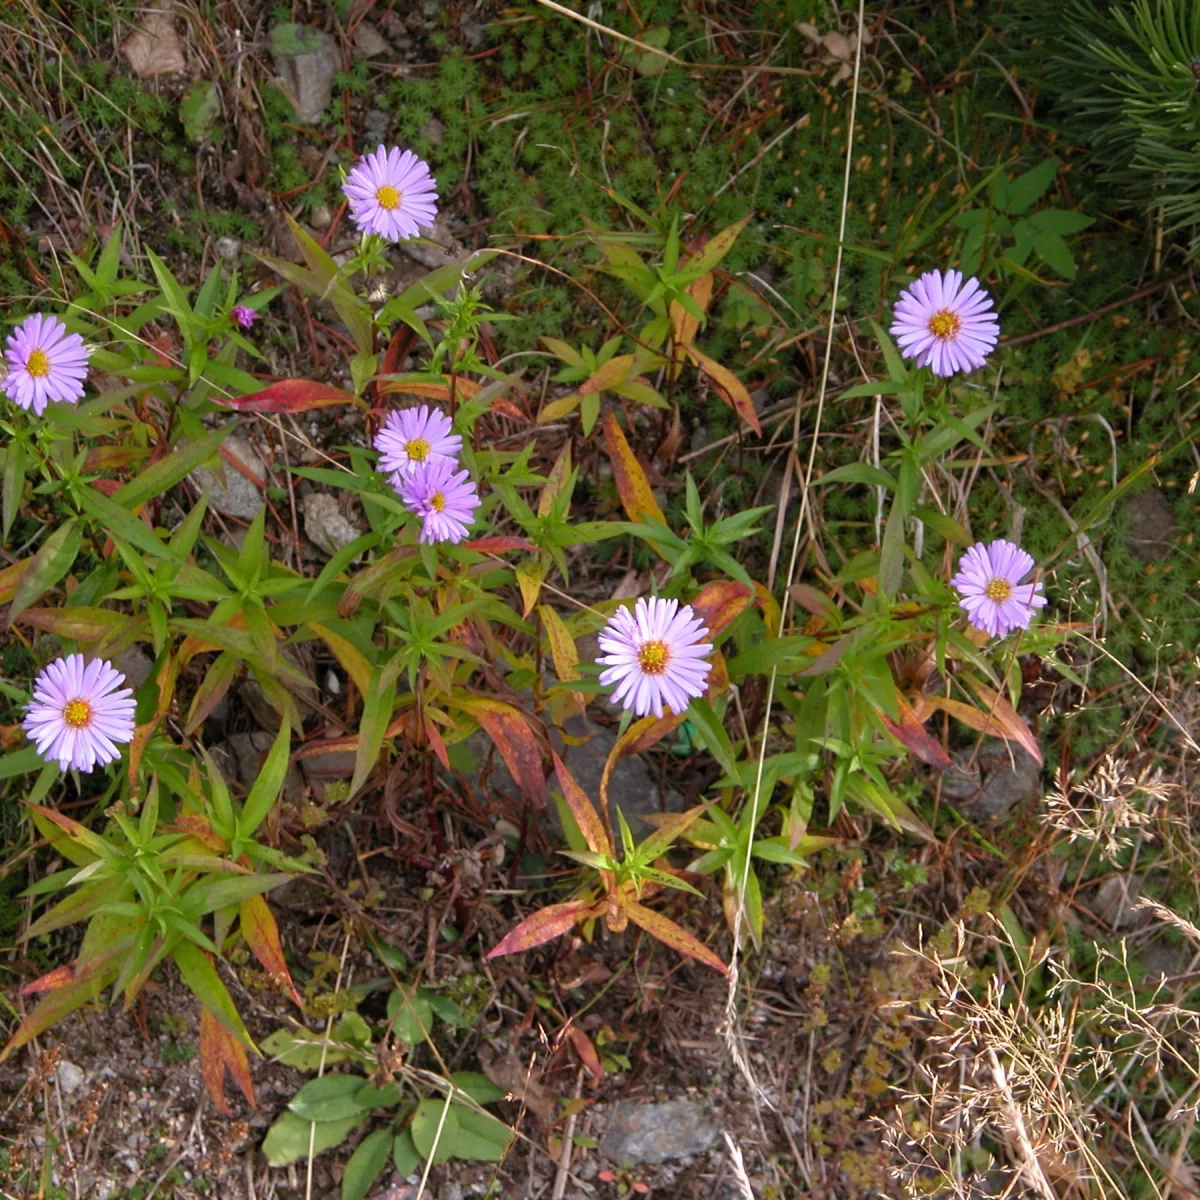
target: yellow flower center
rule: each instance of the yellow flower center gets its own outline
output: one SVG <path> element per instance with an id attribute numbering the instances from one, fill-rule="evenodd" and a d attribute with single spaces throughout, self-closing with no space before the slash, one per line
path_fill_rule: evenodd
<path id="1" fill-rule="evenodd" d="M 29 355 L 26 362 L 26 370 L 29 375 L 35 378 L 42 378 L 49 375 L 51 367 L 50 361 L 44 350 L 34 349 Z"/>
<path id="2" fill-rule="evenodd" d="M 985 594 L 991 601 L 1000 602 L 1008 600 L 1013 594 L 1012 585 L 1006 580 L 996 576 L 988 582 L 985 588 Z"/>
<path id="3" fill-rule="evenodd" d="M 928 326 L 929 331 L 936 337 L 943 340 L 951 340 L 956 337 L 960 329 L 960 321 L 957 315 L 949 310 L 943 309 L 935 314 L 929 319 Z"/>
<path id="4" fill-rule="evenodd" d="M 410 461 L 417 462 L 423 462 L 426 458 L 430 450 L 430 446 L 428 442 L 422 439 L 415 438 L 408 441 L 405 445 L 405 451 Z"/>
<path id="5" fill-rule="evenodd" d="M 662 674 L 666 669 L 670 656 L 668 648 L 662 641 L 655 640 L 644 643 L 638 650 L 637 660 L 640 667 L 645 674 L 653 676 Z"/>
<path id="6" fill-rule="evenodd" d="M 443 493 L 439 492 L 435 492 L 430 500 L 431 507 L 437 512 L 443 512 L 445 505 L 445 497 Z"/>
<path id="7" fill-rule="evenodd" d="M 401 193 L 390 185 L 384 184 L 377 189 L 376 198 L 380 206 L 386 210 L 392 210 L 400 206 L 402 198 Z"/>
<path id="8" fill-rule="evenodd" d="M 73 729 L 83 729 L 90 723 L 92 715 L 92 708 L 88 701 L 81 698 L 69 700 L 63 710 L 63 718 L 66 724 Z"/>

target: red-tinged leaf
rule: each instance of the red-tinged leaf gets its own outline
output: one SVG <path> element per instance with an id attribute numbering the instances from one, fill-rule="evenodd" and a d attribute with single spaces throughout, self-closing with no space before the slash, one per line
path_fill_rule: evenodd
<path id="1" fill-rule="evenodd" d="M 710 271 L 723 259 L 735 243 L 740 234 L 754 214 L 749 213 L 744 217 L 713 236 L 684 264 L 689 271 L 703 270 Z"/>
<path id="2" fill-rule="evenodd" d="M 82 470 L 84 474 L 104 470 L 118 470 L 146 459 L 151 453 L 149 447 L 108 445 L 91 448 L 87 453 Z"/>
<path id="3" fill-rule="evenodd" d="M 589 848 L 592 852 L 612 857 L 614 853 L 609 833 L 604 821 L 589 797 L 575 779 L 557 753 L 552 751 L 552 755 L 555 772 L 573 817 Z"/>
<path id="4" fill-rule="evenodd" d="M 32 564 L 33 557 L 17 562 L 3 568 L 0 572 L 0 603 L 6 603 L 12 599 L 19 583 Z"/>
<path id="5" fill-rule="evenodd" d="M 213 830 L 207 817 L 201 813 L 186 812 L 178 815 L 170 828 L 187 834 L 194 838 L 204 846 L 218 853 L 226 853 L 230 846 Z"/>
<path id="6" fill-rule="evenodd" d="M 529 424 L 529 417 L 516 404 L 504 397 L 496 397 L 489 404 L 490 411 L 519 423 Z"/>
<path id="7" fill-rule="evenodd" d="M 28 806 L 37 816 L 58 827 L 76 844 L 94 856 L 103 857 L 111 853 L 108 843 L 86 827 L 67 816 L 55 810 L 37 804 Z M 57 849 L 62 849 L 55 843 Z"/>
<path id="8" fill-rule="evenodd" d="M 224 399 L 219 402 L 240 412 L 295 413 L 322 407 L 344 404 L 362 407 L 362 402 L 352 394 L 330 385 L 303 379 L 284 379 L 272 384 L 260 391 L 239 397 Z"/>
<path id="9" fill-rule="evenodd" d="M 952 761 L 939 741 L 927 731 L 903 695 L 897 692 L 896 698 L 900 713 L 900 722 L 895 722 L 884 713 L 879 714 L 888 730 L 918 759 L 939 770 L 945 770 L 952 766 Z"/>
<path id="10" fill-rule="evenodd" d="M 202 1007 L 200 1015 L 199 1058 L 205 1089 L 216 1107 L 228 1117 L 231 1111 L 225 1097 L 224 1076 L 226 1068 L 252 1108 L 257 1108 L 245 1047 L 206 1009 Z"/>
<path id="11" fill-rule="evenodd" d="M 427 712 L 424 716 L 424 726 L 426 737 L 442 765 L 448 772 L 452 769 L 444 740 L 436 725 L 430 718 Z"/>
<path id="12" fill-rule="evenodd" d="M 75 982 L 76 977 L 74 964 L 67 964 L 56 968 L 28 984 L 20 988 L 19 994 L 23 996 L 61 989 Z"/>
<path id="13" fill-rule="evenodd" d="M 323 756 L 332 752 L 345 751 L 354 751 L 358 744 L 358 735 L 347 735 L 341 737 L 325 739 L 315 739 L 307 743 L 296 750 L 293 756 L 294 761 L 315 756 Z M 388 736 L 394 736 L 393 732 L 389 729 Z"/>
<path id="14" fill-rule="evenodd" d="M 648 716 L 633 723 L 619 740 L 614 750 L 624 756 L 644 753 L 664 737 L 678 729 L 686 719 L 686 714 L 676 714 L 659 718 Z"/>
<path id="15" fill-rule="evenodd" d="M 838 608 L 828 596 L 812 586 L 800 583 L 792 585 L 789 589 L 789 594 L 795 602 L 812 616 L 820 618 L 822 626 L 837 624 L 840 614 Z"/>
<path id="16" fill-rule="evenodd" d="M 723 694 L 728 690 L 730 683 L 726 662 L 724 657 L 720 652 L 714 651 L 709 659 L 712 668 L 708 677 L 705 694 L 705 699 L 711 701 Z"/>
<path id="17" fill-rule="evenodd" d="M 704 354 L 692 345 L 686 345 L 686 352 L 696 365 L 711 379 L 716 390 L 742 420 L 761 436 L 761 424 L 748 390 L 728 368 Z"/>
<path id="18" fill-rule="evenodd" d="M 653 495 L 646 473 L 631 449 L 623 432 L 610 411 L 605 411 L 601 420 L 603 440 L 612 465 L 614 478 L 623 507 L 630 520 L 635 522 L 648 518 L 661 524 L 666 524 L 665 518 Z"/>
<path id="19" fill-rule="evenodd" d="M 632 723 L 611 748 L 602 773 L 600 787 L 601 805 L 605 811 L 609 811 L 608 785 L 613 770 L 620 757 L 643 752 L 680 727 L 686 719 L 686 713 L 659 718 L 647 716 Z"/>
<path id="20" fill-rule="evenodd" d="M 669 306 L 669 314 L 672 330 L 672 336 L 676 346 L 677 361 L 682 362 L 683 356 L 683 347 L 693 342 L 701 321 L 677 301 L 672 301 Z M 706 312 L 713 292 L 714 278 L 711 272 L 707 272 L 688 285 L 687 291 L 702 312 Z"/>
<path id="21" fill-rule="evenodd" d="M 247 943 L 276 986 L 286 988 L 299 1008 L 303 1008 L 303 1003 L 290 974 L 283 951 L 277 923 L 263 895 L 255 895 L 241 901 L 239 908 L 240 926 Z"/>
<path id="22" fill-rule="evenodd" d="M 689 603 L 698 618 L 703 619 L 709 635 L 705 640 L 717 641 L 719 636 L 750 604 L 753 593 L 751 588 L 739 582 L 730 580 L 718 580 L 705 585 Z"/>
<path id="23" fill-rule="evenodd" d="M 510 551 L 536 551 L 537 547 L 525 539 L 519 537 L 506 535 L 497 535 L 460 543 L 460 548 L 487 553 L 502 553 Z"/>
<path id="24" fill-rule="evenodd" d="M 90 486 L 104 495 L 111 498 L 124 486 L 121 481 L 112 479 L 97 479 L 90 482 Z"/>
<path id="25" fill-rule="evenodd" d="M 577 391 L 580 395 L 603 391 L 625 381 L 629 376 L 635 361 L 633 354 L 616 356 L 604 363 L 586 380 L 579 385 Z"/>
<path id="26" fill-rule="evenodd" d="M 571 1042 L 582 1063 L 597 1082 L 603 1079 L 605 1072 L 597 1052 L 591 1040 L 584 1031 L 573 1023 L 567 1027 L 567 1035 Z"/>
<path id="27" fill-rule="evenodd" d="M 489 959 L 515 953 L 526 951 L 551 940 L 567 932 L 573 927 L 601 914 L 604 904 L 582 899 L 548 906 L 539 910 L 518 925 L 494 948 L 486 955 Z"/>
<path id="28" fill-rule="evenodd" d="M 1028 726 L 1019 716 L 1006 698 L 970 675 L 963 675 L 963 679 L 982 701 L 988 716 L 998 723 L 1002 731 L 1001 736 L 1018 743 L 1031 755 L 1040 766 L 1045 762 L 1037 740 Z"/>
<path id="29" fill-rule="evenodd" d="M 630 920 L 660 941 L 683 954 L 694 958 L 723 974 L 729 973 L 725 963 L 694 936 L 660 913 L 632 901 L 626 901 L 621 907 Z"/>
<path id="30" fill-rule="evenodd" d="M 781 609 L 779 603 L 761 582 L 755 581 L 754 586 L 754 603 L 760 608 L 768 637 L 773 638 L 782 635 Z"/>
<path id="31" fill-rule="evenodd" d="M 527 799 L 540 808 L 546 807 L 547 797 L 539 745 L 530 727 L 518 709 L 501 701 L 475 696 L 455 697 L 459 707 L 476 719 L 496 745 L 513 778 Z"/>
<path id="32" fill-rule="evenodd" d="M 19 621 L 56 636 L 86 643 L 99 641 L 119 627 L 127 624 L 135 619 L 125 614 L 97 607 L 68 607 L 64 608 L 29 608 L 19 615 Z"/>
<path id="33" fill-rule="evenodd" d="M 97 997 L 102 989 L 118 974 L 121 956 L 134 943 L 131 935 L 125 938 L 106 955 L 95 957 L 77 971 L 75 979 L 67 985 L 48 991 L 26 1017 L 0 1053 L 0 1062 L 4 1061 L 11 1053 L 56 1024 L 72 1012 Z"/>
<path id="34" fill-rule="evenodd" d="M 416 333 L 411 328 L 401 325 L 394 333 L 380 363 L 379 374 L 384 375 L 399 374 L 404 361 L 416 340 Z"/>
<path id="35" fill-rule="evenodd" d="M 398 393 L 413 395 L 436 400 L 449 400 L 451 393 L 451 381 L 405 380 L 403 381 L 383 381 L 380 385 L 380 392 L 389 394 Z M 459 400 L 469 400 L 479 392 L 481 385 L 477 382 L 457 375 L 453 381 L 454 393 Z"/>

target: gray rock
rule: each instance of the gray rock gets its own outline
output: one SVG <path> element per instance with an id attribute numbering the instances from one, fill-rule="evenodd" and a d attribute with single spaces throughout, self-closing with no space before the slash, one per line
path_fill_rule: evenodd
<path id="1" fill-rule="evenodd" d="M 139 646 L 135 645 L 125 650 L 113 660 L 113 666 L 125 676 L 125 685 L 136 690 L 146 681 L 154 667 L 154 659 Z"/>
<path id="2" fill-rule="evenodd" d="M 272 735 L 264 731 L 234 733 L 229 737 L 227 745 L 232 753 L 237 779 L 243 786 L 250 786 L 261 772 L 262 767 L 274 739 Z"/>
<path id="3" fill-rule="evenodd" d="M 372 109 L 365 113 L 363 122 L 366 139 L 363 149 L 374 150 L 370 143 L 376 141 L 381 141 L 385 138 L 391 122 L 390 114 L 384 110 Z"/>
<path id="4" fill-rule="evenodd" d="M 398 248 L 415 261 L 430 270 L 438 269 L 466 256 L 465 247 L 449 232 L 446 215 L 443 213 L 438 216 L 432 229 L 422 229 L 422 241 L 407 240 L 398 243 Z"/>
<path id="5" fill-rule="evenodd" d="M 617 808 L 623 813 L 635 840 L 641 841 L 654 829 L 642 817 L 663 812 L 682 812 L 686 806 L 684 798 L 669 788 L 660 806 L 659 788 L 643 758 L 629 755 L 618 760 L 613 769 L 608 786 L 610 824 L 617 838 Z M 565 722 L 565 730 L 572 738 L 590 736 L 588 741 L 578 745 L 555 745 L 568 769 L 591 800 L 599 807 L 600 783 L 607 758 L 617 740 L 617 735 L 588 719 L 572 717 Z M 487 781 L 488 789 L 497 789 L 513 797 L 519 796 L 520 790 L 491 738 L 479 730 L 464 743 L 474 761 L 476 773 L 481 773 L 491 757 Z M 561 841 L 563 833 L 556 806 L 552 801 L 546 815 L 552 838 Z M 557 781 L 551 776 L 547 787 L 558 791 Z"/>
<path id="6" fill-rule="evenodd" d="M 608 788 L 611 821 L 615 832 L 617 825 L 617 808 L 623 813 L 635 838 L 639 841 L 651 832 L 652 826 L 643 820 L 644 816 L 662 812 L 658 783 L 652 776 L 645 759 L 640 756 L 625 756 L 617 760 L 610 777 Z M 598 804 L 604 766 L 617 740 L 617 734 L 598 725 L 589 718 L 582 720 L 576 717 L 566 721 L 566 730 L 573 738 L 591 735 L 583 744 L 566 746 L 562 752 L 564 762 L 584 791 Z M 685 807 L 685 800 L 677 793 L 668 788 L 665 797 L 665 812 L 681 812 Z"/>
<path id="7" fill-rule="evenodd" d="M 600 1144 L 600 1152 L 613 1163 L 620 1165 L 660 1164 L 669 1160 L 687 1158 L 705 1153 L 719 1143 L 720 1133 L 701 1102 L 687 1097 L 681 1097 L 661 1104 L 642 1104 L 632 1101 L 621 1101 L 610 1110 L 608 1124 Z"/>
<path id="8" fill-rule="evenodd" d="M 335 748 L 310 754 L 300 760 L 300 766 L 303 774 L 318 802 L 325 801 L 328 786 L 333 783 L 350 781 L 353 776 L 356 756 L 354 751 L 340 748 Z"/>
<path id="9" fill-rule="evenodd" d="M 1147 563 L 1159 561 L 1168 556 L 1173 548 L 1172 539 L 1179 531 L 1171 504 L 1159 489 L 1150 489 L 1135 497 L 1126 505 L 1127 531 L 1127 544 L 1131 552 Z"/>
<path id="10" fill-rule="evenodd" d="M 1147 914 L 1137 907 L 1145 882 L 1144 876 L 1136 874 L 1110 876 L 1096 887 L 1090 899 L 1089 907 L 1114 930 L 1135 925 L 1144 922 Z"/>
<path id="11" fill-rule="evenodd" d="M 361 535 L 362 531 L 353 525 L 340 511 L 336 498 L 332 494 L 315 492 L 303 497 L 305 532 L 310 541 L 327 555 L 331 557 Z"/>
<path id="12" fill-rule="evenodd" d="M 55 1067 L 56 1080 L 62 1092 L 66 1095 L 72 1095 L 84 1082 L 86 1075 L 82 1068 L 65 1059 L 59 1061 Z"/>
<path id="13" fill-rule="evenodd" d="M 479 21 L 463 21 L 460 27 L 460 31 L 463 41 L 470 50 L 480 50 L 487 41 L 487 26 Z"/>
<path id="14" fill-rule="evenodd" d="M 213 244 L 218 257 L 224 260 L 236 260 L 241 252 L 241 243 L 239 239 L 229 236 L 220 236 Z"/>
<path id="15" fill-rule="evenodd" d="M 274 739 L 274 735 L 261 730 L 231 734 L 226 743 L 216 747 L 212 752 L 214 760 L 227 779 L 238 782 L 248 791 L 258 779 Z M 291 804 L 299 803 L 303 792 L 303 785 L 300 773 L 294 765 L 289 765 L 284 781 L 283 796 Z"/>
<path id="16" fill-rule="evenodd" d="M 1016 744 L 993 738 L 985 738 L 978 748 L 953 755 L 955 765 L 941 775 L 943 797 L 959 803 L 965 815 L 978 822 L 994 823 L 1003 820 L 1018 804 L 1032 800 L 1041 789 L 1041 768 L 1029 754 Z"/>
<path id="17" fill-rule="evenodd" d="M 252 476 L 259 481 L 259 486 L 223 457 L 215 470 L 200 466 L 190 474 L 189 479 L 202 491 L 208 492 L 210 506 L 223 514 L 247 520 L 252 519 L 264 503 L 261 490 L 268 478 L 266 467 L 252 445 L 241 436 L 233 435 L 226 438 L 221 450 L 237 461 Z"/>
<path id="18" fill-rule="evenodd" d="M 277 74 L 284 85 L 300 122 L 307 124 L 317 123 L 323 117 L 332 97 L 333 84 L 338 65 L 335 44 L 327 34 L 321 34 L 313 49 L 297 54 L 275 55 L 274 61 Z"/>
<path id="19" fill-rule="evenodd" d="M 435 116 L 430 116 L 420 129 L 420 136 L 435 145 L 441 145 L 444 139 L 445 131 L 445 125 Z"/>
<path id="20" fill-rule="evenodd" d="M 390 46 L 386 40 L 372 23 L 364 20 L 359 23 L 355 30 L 353 47 L 354 57 L 362 59 L 368 59 L 390 52 Z"/>

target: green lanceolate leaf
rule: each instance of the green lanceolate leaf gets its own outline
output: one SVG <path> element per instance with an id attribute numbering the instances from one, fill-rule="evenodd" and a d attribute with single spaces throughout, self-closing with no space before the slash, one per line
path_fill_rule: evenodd
<path id="1" fill-rule="evenodd" d="M 217 453 L 218 447 L 235 427 L 236 422 L 230 422 L 219 429 L 197 440 L 180 446 L 145 470 L 114 493 L 112 501 L 130 511 L 152 499 L 162 495 L 185 478 L 194 470 Z"/>
<path id="2" fill-rule="evenodd" d="M 223 1026 L 253 1049 L 253 1044 L 226 988 L 220 979 L 209 955 L 191 942 L 185 941 L 175 947 L 171 955 L 178 967 L 184 982 L 201 1003 Z"/>
<path id="3" fill-rule="evenodd" d="M 10 623 L 62 579 L 74 563 L 82 542 L 82 533 L 75 521 L 69 520 L 47 538 L 38 551 L 17 585 L 8 617 Z"/>
<path id="4" fill-rule="evenodd" d="M 290 752 L 290 728 L 288 722 L 284 720 L 272 746 L 262 770 L 253 784 L 238 822 L 238 834 L 243 838 L 250 838 L 276 802 L 282 789 L 287 770 Z"/>
<path id="5" fill-rule="evenodd" d="M 359 1145 L 346 1165 L 342 1181 L 342 1200 L 362 1200 L 366 1196 L 375 1180 L 383 1169 L 392 1153 L 393 1136 L 390 1130 L 382 1129 L 369 1134 Z"/>

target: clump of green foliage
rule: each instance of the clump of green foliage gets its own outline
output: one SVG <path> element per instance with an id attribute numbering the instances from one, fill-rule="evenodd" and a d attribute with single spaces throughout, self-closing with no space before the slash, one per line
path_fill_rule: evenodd
<path id="1" fill-rule="evenodd" d="M 1035 39 L 1041 46 L 1029 55 L 1035 76 L 1043 72 L 1054 117 L 1094 146 L 1100 175 L 1114 184 L 1124 202 L 1161 216 L 1168 231 L 1193 231 L 1200 222 L 1200 167 L 1195 154 L 1196 123 L 1200 108 L 1200 10 L 1188 0 L 1135 0 L 1131 3 L 1115 3 L 1111 0 L 1076 0 L 1054 11 L 1035 1 L 1016 4 L 1010 28 L 1019 37 Z"/>

